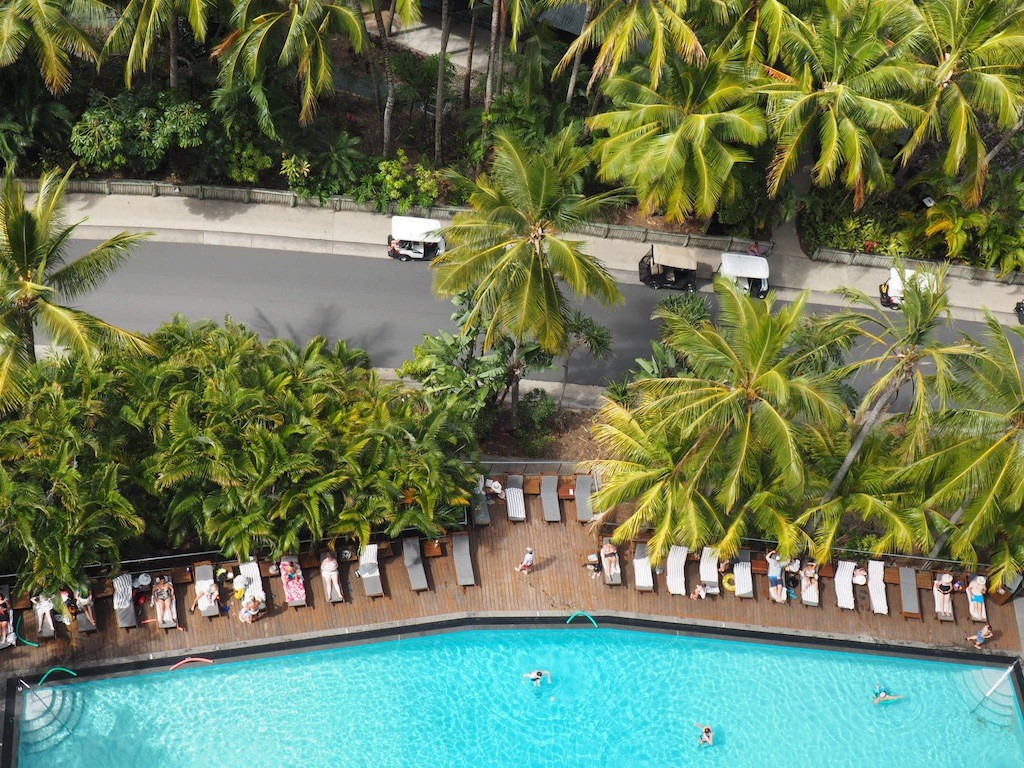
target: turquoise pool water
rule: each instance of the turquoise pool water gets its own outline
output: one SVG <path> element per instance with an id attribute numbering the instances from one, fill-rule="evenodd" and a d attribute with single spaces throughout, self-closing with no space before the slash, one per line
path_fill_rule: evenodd
<path id="1" fill-rule="evenodd" d="M 1009 682 L 974 716 L 969 713 L 1002 670 L 937 662 L 608 629 L 582 630 L 474 630 L 233 663 L 226 663 L 41 689 L 47 705 L 67 722 L 73 737 L 44 721 L 52 720 L 34 694 L 24 693 L 19 768 L 82 768 L 148 766 L 167 768 L 339 768 L 351 766 L 518 766 L 532 768 L 587 766 L 677 766 L 881 768 L 1018 768 L 1024 764 L 1024 734 L 1020 710 Z M 696 721 L 712 723 L 717 734 L 714 747 L 697 747 Z M 520 677 L 535 667 L 552 671 L 554 684 L 537 688 Z M 872 689 L 877 682 L 906 699 L 873 706 Z"/>

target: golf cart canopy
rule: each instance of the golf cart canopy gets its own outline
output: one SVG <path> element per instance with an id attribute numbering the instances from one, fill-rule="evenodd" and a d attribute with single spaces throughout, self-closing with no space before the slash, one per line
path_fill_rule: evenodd
<path id="1" fill-rule="evenodd" d="M 658 265 L 671 267 L 686 270 L 697 271 L 697 262 L 694 253 L 694 249 L 686 247 L 653 244 L 653 263 Z"/>
<path id="2" fill-rule="evenodd" d="M 757 256 L 726 252 L 721 255 L 720 273 L 731 278 L 741 278 L 767 280 L 769 276 L 769 267 L 767 259 Z"/>
<path id="3" fill-rule="evenodd" d="M 439 232 L 444 226 L 437 220 L 403 216 L 392 216 L 392 236 L 395 240 L 412 242 L 431 243 L 441 243 L 442 239 Z"/>
<path id="4" fill-rule="evenodd" d="M 894 267 L 890 271 L 889 280 L 887 281 L 888 295 L 895 299 L 903 299 L 905 283 L 916 282 L 919 288 L 929 290 L 934 292 L 937 288 L 937 282 L 934 275 L 926 273 L 920 273 L 911 269 L 900 270 Z"/>

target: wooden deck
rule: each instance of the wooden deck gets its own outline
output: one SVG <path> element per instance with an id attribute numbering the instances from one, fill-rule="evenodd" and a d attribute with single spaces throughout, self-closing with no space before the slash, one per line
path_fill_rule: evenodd
<path id="1" fill-rule="evenodd" d="M 573 500 L 562 501 L 563 520 L 559 523 L 545 523 L 538 496 L 526 495 L 527 522 L 509 523 L 500 500 L 491 506 L 491 526 L 470 528 L 477 587 L 458 587 L 449 540 L 441 539 L 441 557 L 424 557 L 430 589 L 417 593 L 411 591 L 399 544 L 380 560 L 386 597 L 367 599 L 360 580 L 354 576 L 355 563 L 342 563 L 341 580 L 347 601 L 333 605 L 326 602 L 317 570 L 305 568 L 308 607 L 288 609 L 279 577 L 264 578 L 268 599 L 268 614 L 252 626 L 237 620 L 238 605 L 224 589 L 221 597 L 232 605 L 230 613 L 210 620 L 187 612 L 195 594 L 190 582 L 177 585 L 178 618 L 184 631 L 163 631 L 150 622 L 130 630 L 118 629 L 109 596 L 95 600 L 99 632 L 82 636 L 58 623 L 58 637 L 35 648 L 23 646 L 0 651 L 0 669 L 41 671 L 58 663 L 68 666 L 137 657 L 159 652 L 187 655 L 205 648 L 255 639 L 270 639 L 388 622 L 472 612 L 561 612 L 626 613 L 706 624 L 768 628 L 798 635 L 823 634 L 898 644 L 923 644 L 967 651 L 966 636 L 975 634 L 979 625 L 971 622 L 965 595 L 954 595 L 955 622 L 938 622 L 929 591 L 920 592 L 923 620 L 905 620 L 899 616 L 899 587 L 888 585 L 889 616 L 872 615 L 866 587 L 855 587 L 857 611 L 838 610 L 831 578 L 821 580 L 821 608 L 774 604 L 769 600 L 767 577 L 755 574 L 755 599 L 742 600 L 725 591 L 719 597 L 697 600 L 668 594 L 664 574 L 655 575 L 655 591 L 640 593 L 633 587 L 632 545 L 621 547 L 623 586 L 607 587 L 602 577 L 592 578 L 584 565 L 586 554 L 597 551 L 596 533 L 577 522 Z M 988 600 L 988 615 L 996 635 L 987 648 L 1000 653 L 1019 653 L 1021 644 L 1012 602 L 1002 607 Z M 525 576 L 513 570 L 529 545 L 537 551 L 534 573 Z M 22 611 L 22 637 L 35 640 L 35 622 L 31 611 Z M 686 569 L 688 590 L 698 577 L 698 563 L 691 559 Z M 141 619 L 154 618 L 153 608 L 146 604 Z"/>

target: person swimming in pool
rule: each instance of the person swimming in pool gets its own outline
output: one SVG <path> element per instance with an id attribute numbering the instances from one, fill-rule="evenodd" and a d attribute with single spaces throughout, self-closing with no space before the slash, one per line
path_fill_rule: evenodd
<path id="1" fill-rule="evenodd" d="M 523 674 L 523 679 L 532 681 L 536 687 L 540 687 L 542 680 L 546 677 L 549 685 L 552 684 L 552 677 L 550 671 L 546 670 L 537 670 Z"/>
<path id="2" fill-rule="evenodd" d="M 713 746 L 714 740 L 714 734 L 710 725 L 695 723 L 695 727 L 701 728 L 701 734 L 698 740 L 698 745 L 704 745 Z"/>
<path id="3" fill-rule="evenodd" d="M 888 693 L 881 684 L 875 685 L 874 693 L 873 704 L 877 704 L 885 702 L 900 700 L 904 698 L 903 696 L 897 696 Z"/>

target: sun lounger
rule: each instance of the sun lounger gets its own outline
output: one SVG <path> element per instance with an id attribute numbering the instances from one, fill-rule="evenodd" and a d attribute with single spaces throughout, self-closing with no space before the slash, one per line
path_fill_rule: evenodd
<path id="1" fill-rule="evenodd" d="M 282 568 L 281 577 L 287 605 L 294 608 L 302 607 L 306 606 L 306 594 L 305 583 L 300 565 L 297 557 L 293 555 L 284 555 L 281 559 L 281 563 L 293 563 L 299 578 L 286 579 Z"/>
<path id="2" fill-rule="evenodd" d="M 716 595 L 720 594 L 719 578 L 718 566 L 719 568 L 719 555 L 716 549 L 709 547 L 704 547 L 703 549 L 699 568 L 701 581 L 705 589 L 706 595 Z"/>
<path id="3" fill-rule="evenodd" d="M 740 549 L 734 562 L 733 571 L 735 583 L 735 593 L 738 598 L 754 598 L 750 550 Z"/>
<path id="4" fill-rule="evenodd" d="M 593 486 L 593 478 L 589 475 L 576 475 L 574 495 L 577 512 L 577 520 L 584 523 L 589 522 L 593 517 L 593 510 L 591 497 Z"/>
<path id="5" fill-rule="evenodd" d="M 544 517 L 546 522 L 561 522 L 561 516 L 557 492 L 558 480 L 558 476 L 548 475 L 544 475 L 541 479 L 541 493 L 540 493 Z"/>
<path id="6" fill-rule="evenodd" d="M 33 609 L 36 619 L 37 631 L 36 635 L 38 639 L 51 639 L 55 637 L 55 628 L 53 614 L 54 604 L 51 597 L 43 595 L 38 595 L 31 598 Z"/>
<path id="7" fill-rule="evenodd" d="M 936 616 L 939 621 L 955 621 L 952 602 L 952 592 L 943 592 L 938 588 L 943 575 L 936 575 L 935 581 L 933 584 L 933 590 L 934 605 Z M 952 584 L 952 578 L 950 578 L 948 583 Z"/>
<path id="8" fill-rule="evenodd" d="M 410 537 L 403 540 L 403 549 L 404 563 L 408 572 L 411 588 L 414 592 L 429 589 L 421 553 L 420 541 L 418 537 Z"/>
<path id="9" fill-rule="evenodd" d="M 337 559 L 329 550 L 321 553 L 321 563 L 320 570 L 321 582 L 323 586 L 325 597 L 329 603 L 339 603 L 344 602 L 344 596 L 340 587 L 340 579 L 333 578 L 330 570 L 326 567 L 324 562 L 329 555 L 336 561 L 332 567 L 334 575 L 337 576 Z"/>
<path id="10" fill-rule="evenodd" d="M 816 567 L 813 572 L 813 577 L 807 573 L 803 568 L 801 571 L 801 601 L 806 606 L 818 607 L 820 603 L 819 581 Z"/>
<path id="11" fill-rule="evenodd" d="M 356 572 L 362 581 L 366 597 L 378 597 L 385 596 L 378 563 L 378 544 L 369 544 L 361 551 L 359 560 L 360 564 Z"/>
<path id="12" fill-rule="evenodd" d="M 853 573 L 856 566 L 854 562 L 850 561 L 839 561 L 836 568 L 834 580 L 838 607 L 844 609 L 855 610 L 855 605 L 853 587 Z"/>
<path id="13" fill-rule="evenodd" d="M 606 584 L 610 586 L 622 585 L 621 564 L 618 554 L 614 557 L 606 557 L 603 553 L 601 555 L 602 567 Z M 610 537 L 605 537 L 602 541 L 602 551 L 604 546 L 610 544 L 614 546 Z"/>
<path id="14" fill-rule="evenodd" d="M 7 601 L 9 608 L 6 615 L 0 616 L 0 620 L 5 620 L 8 626 L 8 630 L 5 637 L 0 637 L 0 649 L 16 646 L 17 636 L 14 630 L 15 624 L 15 619 L 13 607 L 11 603 L 9 586 L 5 585 L 0 585 L 0 593 Z"/>
<path id="15" fill-rule="evenodd" d="M 472 520 L 475 525 L 490 525 L 489 507 L 484 488 L 484 479 L 482 475 L 478 475 L 476 488 L 473 492 L 471 501 L 472 515 Z"/>
<path id="16" fill-rule="evenodd" d="M 650 562 L 648 546 L 644 543 L 637 543 L 633 560 L 635 587 L 638 591 L 653 591 L 654 586 L 653 581 L 653 574 Z"/>
<path id="17" fill-rule="evenodd" d="M 913 618 L 922 619 L 916 571 L 909 567 L 901 567 L 899 571 L 901 602 L 901 614 L 906 619 Z"/>
<path id="18" fill-rule="evenodd" d="M 873 613 L 883 615 L 888 615 L 888 607 L 886 591 L 886 587 L 884 581 L 884 562 L 876 560 L 872 560 L 868 562 L 868 583 L 870 600 Z"/>
<path id="19" fill-rule="evenodd" d="M 121 574 L 113 580 L 114 595 L 113 604 L 117 618 L 119 628 L 131 629 L 137 626 L 137 617 L 133 600 L 134 594 L 132 578 L 129 574 Z"/>
<path id="20" fill-rule="evenodd" d="M 686 596 L 685 567 L 688 554 L 688 548 L 681 546 L 675 545 L 671 547 L 667 560 L 666 569 L 667 586 L 670 594 Z"/>
<path id="21" fill-rule="evenodd" d="M 263 586 L 259 565 L 256 561 L 251 560 L 239 563 L 239 576 L 244 585 L 243 606 L 254 598 L 259 602 L 259 610 L 266 610 L 266 593 Z"/>
<path id="22" fill-rule="evenodd" d="M 213 618 L 220 616 L 220 606 L 218 601 L 211 599 L 210 594 L 211 585 L 216 588 L 216 582 L 214 578 L 214 569 L 208 562 L 200 565 L 196 565 L 194 570 L 195 586 L 195 593 L 197 597 L 197 607 L 201 615 L 207 618 Z"/>
<path id="23" fill-rule="evenodd" d="M 523 494 L 523 478 L 519 475 L 508 475 L 505 492 L 507 512 L 509 520 L 515 522 L 521 522 L 526 520 L 526 513 L 525 502 Z"/>
<path id="24" fill-rule="evenodd" d="M 453 533 L 452 540 L 453 556 L 455 563 L 458 585 L 465 587 L 475 585 L 475 575 L 472 562 L 469 533 Z"/>
<path id="25" fill-rule="evenodd" d="M 81 597 L 76 592 L 76 599 L 78 603 L 78 610 L 76 618 L 79 633 L 88 633 L 95 632 L 97 628 L 93 621 L 90 619 L 82 607 Z M 93 604 L 93 597 L 91 587 L 88 583 L 86 587 L 88 591 L 86 598 L 90 604 Z"/>
<path id="26" fill-rule="evenodd" d="M 986 587 L 986 579 L 982 576 L 977 576 L 968 582 L 966 592 L 969 603 L 969 610 L 972 621 L 977 622 L 987 622 L 987 613 L 984 594 Z"/>
<path id="27" fill-rule="evenodd" d="M 165 630 L 173 629 L 178 626 L 177 611 L 176 605 L 177 603 L 177 597 L 176 593 L 172 593 L 170 607 L 170 618 L 165 616 L 163 621 L 157 620 L 158 627 Z M 162 574 L 166 579 L 169 587 L 173 588 L 172 574 L 168 573 Z M 159 576 L 154 574 L 153 585 L 155 589 Z"/>

